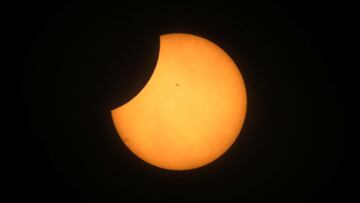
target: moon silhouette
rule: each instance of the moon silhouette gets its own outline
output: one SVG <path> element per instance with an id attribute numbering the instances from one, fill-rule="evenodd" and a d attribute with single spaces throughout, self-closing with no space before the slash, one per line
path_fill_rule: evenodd
<path id="1" fill-rule="evenodd" d="M 111 111 L 113 122 L 120 137 L 127 147 L 138 157 L 148 163 L 164 169 L 175 170 L 187 170 L 197 168 L 213 162 L 227 151 L 239 135 L 245 119 L 247 102 L 245 84 L 239 69 L 227 53 L 215 44 L 204 38 L 190 34 L 178 33 L 160 35 L 160 50 L 157 64 L 151 77 L 143 89 L 133 98 L 123 105 Z"/>

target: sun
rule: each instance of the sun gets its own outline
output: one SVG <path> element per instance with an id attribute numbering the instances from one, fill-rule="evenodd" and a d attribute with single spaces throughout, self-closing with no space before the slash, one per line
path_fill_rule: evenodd
<path id="1" fill-rule="evenodd" d="M 158 61 L 154 71 L 149 81 L 139 93 L 127 103 L 111 111 L 112 118 L 116 129 L 120 137 L 127 147 L 137 156 L 144 161 L 160 168 L 172 170 L 187 170 L 197 168 L 213 162 L 227 151 L 239 135 L 245 119 L 247 102 L 245 84 L 239 69 L 229 55 L 217 45 L 206 39 L 195 35 L 179 33 L 160 35 L 160 48 Z"/>

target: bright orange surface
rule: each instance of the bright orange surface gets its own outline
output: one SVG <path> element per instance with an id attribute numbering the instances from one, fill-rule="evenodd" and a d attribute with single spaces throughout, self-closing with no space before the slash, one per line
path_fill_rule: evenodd
<path id="1" fill-rule="evenodd" d="M 244 82 L 238 68 L 232 60 L 223 50 L 213 43 L 203 38 L 188 34 L 175 33 L 160 36 L 160 51 L 157 65 L 152 76 L 140 93 L 127 103 L 111 111 L 114 124 L 121 138 L 129 149 L 144 161 L 161 168 L 176 170 L 183 170 L 197 168 L 212 162 L 223 154 L 234 142 L 238 136 L 244 121 L 246 110 L 246 92 Z"/>

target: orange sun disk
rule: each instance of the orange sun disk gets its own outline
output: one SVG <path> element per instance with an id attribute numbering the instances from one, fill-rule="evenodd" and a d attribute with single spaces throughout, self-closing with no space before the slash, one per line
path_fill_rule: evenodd
<path id="1" fill-rule="evenodd" d="M 160 36 L 160 49 L 158 61 L 154 71 L 150 79 L 143 89 L 131 100 L 125 104 L 111 111 L 114 124 L 118 133 L 125 144 L 134 154 L 146 162 L 161 168 L 173 170 L 186 170 L 201 167 L 215 160 L 227 151 L 237 138 L 244 123 L 247 102 L 245 85 L 240 72 L 236 65 L 226 52 L 213 43 L 203 38 L 189 34 L 175 33 Z"/>

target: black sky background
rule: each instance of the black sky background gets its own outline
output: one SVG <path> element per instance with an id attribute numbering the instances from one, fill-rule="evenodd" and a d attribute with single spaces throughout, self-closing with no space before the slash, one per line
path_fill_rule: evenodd
<path id="1" fill-rule="evenodd" d="M 343 106 L 343 86 L 345 71 L 335 50 L 340 47 L 339 32 L 333 26 L 341 23 L 339 6 L 334 3 L 312 2 L 292 3 L 251 1 L 229 5 L 224 3 L 219 5 L 171 4 L 126 5 L 120 2 L 113 4 L 81 2 L 74 3 L 54 2 L 33 2 L 15 6 L 14 15 L 10 19 L 14 26 L 15 45 L 19 66 L 15 71 L 18 81 L 16 100 L 18 106 L 12 119 L 16 122 L 21 114 L 21 127 L 15 125 L 10 136 L 15 137 L 16 147 L 10 152 L 13 181 L 9 185 L 15 199 L 35 200 L 39 202 L 132 202 L 136 201 L 181 202 L 201 202 L 210 201 L 233 202 L 347 202 L 351 195 L 346 177 L 345 140 Z M 248 111 L 244 127 L 237 142 L 218 160 L 204 167 L 194 170 L 181 172 L 162 170 L 143 162 L 132 154 L 121 141 L 112 125 L 109 111 L 129 100 L 140 91 L 150 77 L 156 63 L 159 43 L 159 35 L 174 32 L 184 32 L 202 36 L 214 42 L 226 51 L 237 64 L 244 78 L 248 93 Z"/>

